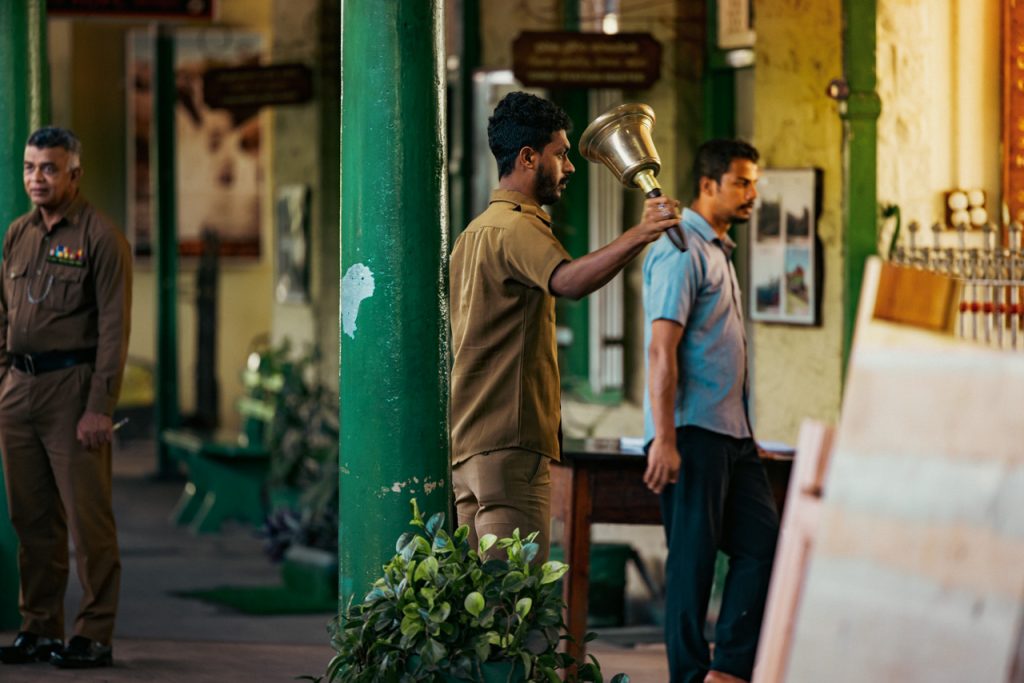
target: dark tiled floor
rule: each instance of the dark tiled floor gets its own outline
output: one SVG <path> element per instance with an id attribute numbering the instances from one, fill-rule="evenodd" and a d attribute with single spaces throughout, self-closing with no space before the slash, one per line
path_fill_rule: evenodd
<path id="1" fill-rule="evenodd" d="M 131 442 L 115 452 L 115 507 L 119 528 L 123 569 L 121 605 L 115 636 L 115 667 L 91 672 L 59 671 L 48 665 L 0 666 L 0 682 L 13 683 L 52 681 L 181 681 L 191 683 L 234 681 L 289 681 L 300 675 L 321 674 L 332 653 L 325 628 L 331 614 L 295 616 L 255 617 L 174 595 L 178 592 L 224 585 L 265 585 L 279 582 L 278 568 L 266 561 L 260 551 L 260 542 L 249 527 L 229 526 L 220 534 L 197 537 L 169 522 L 169 515 L 183 484 L 155 481 L 149 476 L 156 466 L 150 442 Z M 590 648 L 600 661 L 606 675 L 625 670 L 634 683 L 662 683 L 667 680 L 663 647 L 656 645 L 620 646 L 598 639 Z M 75 576 L 71 576 L 66 612 L 73 616 L 80 594 Z M 0 633 L 0 642 L 10 642 L 14 632 Z"/>

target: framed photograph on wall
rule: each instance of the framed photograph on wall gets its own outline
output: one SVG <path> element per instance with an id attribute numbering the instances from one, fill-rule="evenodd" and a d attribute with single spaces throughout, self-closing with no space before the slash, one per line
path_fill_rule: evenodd
<path id="1" fill-rule="evenodd" d="M 309 231 L 310 218 L 309 213 L 310 189 L 306 184 L 288 184 L 279 186 L 275 203 L 276 221 L 275 299 L 280 303 L 308 303 L 310 238 Z"/>
<path id="2" fill-rule="evenodd" d="M 264 37 L 256 32 L 206 28 L 202 29 L 178 29 L 174 34 L 176 100 L 174 109 L 176 150 L 177 233 L 180 256 L 197 257 L 202 251 L 202 233 L 207 230 L 216 233 L 220 256 L 254 260 L 260 258 L 262 217 L 261 212 L 265 171 L 261 147 L 262 133 L 258 106 L 210 107 L 203 94 L 204 75 L 208 69 L 259 64 L 263 51 Z M 155 239 L 152 212 L 150 161 L 153 138 L 151 123 L 155 46 L 154 33 L 144 28 L 127 32 L 127 110 L 128 132 L 127 151 L 128 185 L 127 228 L 137 256 L 150 256 Z"/>
<path id="3" fill-rule="evenodd" d="M 759 203 L 749 223 L 750 235 L 750 319 L 754 321 L 809 325 L 818 325 L 820 306 L 820 269 L 817 245 L 816 224 L 819 206 L 820 170 L 812 168 L 795 169 L 763 169 L 758 185 Z"/>

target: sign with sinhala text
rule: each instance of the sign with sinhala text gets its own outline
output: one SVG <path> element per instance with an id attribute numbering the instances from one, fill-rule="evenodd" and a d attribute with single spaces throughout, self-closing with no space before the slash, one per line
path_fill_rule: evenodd
<path id="1" fill-rule="evenodd" d="M 213 10 L 214 0 L 47 0 L 46 7 L 48 15 L 96 15 L 134 17 L 154 17 L 192 19 L 212 19 L 214 14 Z"/>
<path id="2" fill-rule="evenodd" d="M 232 108 L 305 103 L 312 97 L 312 77 L 310 68 L 302 64 L 278 64 L 262 66 L 250 66 L 210 69 L 203 75 L 203 90 L 205 103 L 211 108 Z"/>
<path id="3" fill-rule="evenodd" d="M 524 32 L 518 36 L 513 45 L 513 71 L 516 78 L 526 86 L 559 88 L 564 87 L 609 88 L 633 89 L 650 87 L 660 76 L 661 45 L 648 33 L 609 34 L 566 32 Z"/>

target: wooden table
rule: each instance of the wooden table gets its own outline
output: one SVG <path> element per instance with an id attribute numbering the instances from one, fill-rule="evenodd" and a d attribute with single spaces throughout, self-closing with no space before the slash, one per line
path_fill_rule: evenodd
<path id="1" fill-rule="evenodd" d="M 640 524 L 661 525 L 659 497 L 648 490 L 641 479 L 647 463 L 644 455 L 621 450 L 619 439 L 566 439 L 563 445 L 562 462 L 551 468 L 552 482 L 552 516 L 564 524 L 563 546 L 565 559 L 570 568 L 564 583 L 564 597 L 567 605 L 566 622 L 568 631 L 575 641 L 568 651 L 579 659 L 584 655 L 583 639 L 586 631 L 591 536 L 589 527 L 595 523 Z M 770 482 L 781 515 L 792 460 L 792 456 L 774 454 L 773 458 L 764 459 Z"/>

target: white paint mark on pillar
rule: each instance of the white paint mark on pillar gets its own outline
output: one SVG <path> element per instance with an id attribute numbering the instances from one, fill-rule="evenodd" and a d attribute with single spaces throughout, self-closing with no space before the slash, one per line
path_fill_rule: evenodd
<path id="1" fill-rule="evenodd" d="M 341 302 L 343 332 L 353 338 L 357 328 L 356 321 L 360 304 L 363 300 L 373 295 L 375 289 L 373 274 L 370 269 L 361 263 L 357 263 L 348 268 L 342 280 L 342 304 Z"/>

